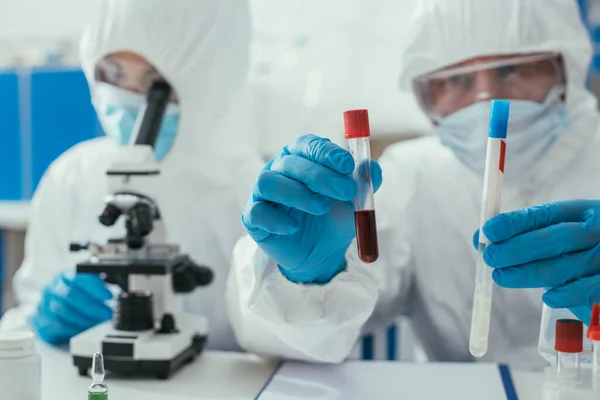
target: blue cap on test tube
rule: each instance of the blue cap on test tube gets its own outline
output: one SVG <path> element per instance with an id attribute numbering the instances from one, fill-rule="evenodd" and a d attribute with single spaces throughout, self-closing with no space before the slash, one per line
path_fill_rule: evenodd
<path id="1" fill-rule="evenodd" d="M 490 121 L 488 137 L 493 138 L 506 139 L 507 135 L 508 122 L 509 118 L 510 101 L 504 100 L 491 100 L 491 106 Z"/>

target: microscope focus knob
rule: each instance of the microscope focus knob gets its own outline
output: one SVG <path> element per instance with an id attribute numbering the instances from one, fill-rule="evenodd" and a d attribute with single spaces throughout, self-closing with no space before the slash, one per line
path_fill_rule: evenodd
<path id="1" fill-rule="evenodd" d="M 117 306 L 114 313 L 113 325 L 116 330 L 132 332 L 150 330 L 154 328 L 153 297 L 151 292 L 147 291 L 134 291 L 130 292 L 121 292 L 118 297 L 117 302 Z"/>
<path id="2" fill-rule="evenodd" d="M 179 332 L 176 327 L 176 325 L 174 317 L 172 314 L 166 313 L 168 314 L 164 314 L 162 319 L 160 329 L 156 332 L 159 333 L 166 334 L 177 333 Z"/>

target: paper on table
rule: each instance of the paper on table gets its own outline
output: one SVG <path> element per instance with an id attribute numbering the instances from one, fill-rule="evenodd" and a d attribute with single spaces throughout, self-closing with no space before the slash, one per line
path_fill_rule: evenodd
<path id="1" fill-rule="evenodd" d="M 507 398 L 502 379 L 497 364 L 437 363 L 418 364 L 385 362 L 347 362 L 340 365 L 312 365 L 296 363 L 285 363 L 275 375 L 258 398 L 260 400 L 297 400 L 302 399 L 333 400 L 396 399 L 401 398 L 407 400 L 428 400 L 436 398 L 470 400 L 506 400 Z"/>

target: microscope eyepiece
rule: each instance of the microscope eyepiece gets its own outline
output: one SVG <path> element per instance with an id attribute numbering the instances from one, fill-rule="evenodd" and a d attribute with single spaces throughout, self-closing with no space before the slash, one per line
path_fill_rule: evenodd
<path id="1" fill-rule="evenodd" d="M 133 132 L 136 134 L 135 145 L 149 145 L 154 147 L 160 128 L 165 111 L 168 104 L 171 93 L 171 87 L 166 81 L 155 81 L 152 85 L 146 97 L 146 106 L 140 111 Z"/>

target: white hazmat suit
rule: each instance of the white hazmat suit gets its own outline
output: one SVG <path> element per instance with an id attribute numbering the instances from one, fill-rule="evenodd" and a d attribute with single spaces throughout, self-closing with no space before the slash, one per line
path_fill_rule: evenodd
<path id="1" fill-rule="evenodd" d="M 438 137 L 428 137 L 391 146 L 380 159 L 384 179 L 382 189 L 375 195 L 380 251 L 379 260 L 369 265 L 359 262 L 354 245 L 347 252 L 347 269 L 325 285 L 298 285 L 288 281 L 250 238 L 243 238 L 236 247 L 228 289 L 229 309 L 238 340 L 243 347 L 254 352 L 322 362 L 339 362 L 347 357 L 361 333 L 380 329 L 401 313 L 408 314 L 430 360 L 473 361 L 468 347 L 477 252 L 473 248 L 472 237 L 479 224 L 483 178 L 462 164 L 451 150 L 441 145 Z M 505 181 L 501 210 L 508 211 L 556 200 L 575 198 L 600 198 L 600 188 L 596 180 L 600 169 L 599 115 L 596 109 L 596 99 L 584 87 L 591 54 L 590 42 L 574 0 L 422 0 L 408 30 L 410 37 L 402 54 L 401 87 L 409 91 L 416 76 L 483 55 L 528 54 L 538 52 L 559 52 L 563 56 L 567 77 L 566 103 L 570 124 L 547 154 L 527 171 L 519 171 L 522 179 L 518 184 Z M 544 361 L 537 353 L 542 301 L 542 290 L 509 290 L 495 287 L 489 349 L 482 361 L 504 362 L 519 368 L 540 368 Z"/>
<path id="2" fill-rule="evenodd" d="M 81 43 L 81 61 L 91 89 L 92 101 L 95 102 L 95 70 L 97 62 L 111 52 L 132 51 L 146 58 L 170 82 L 178 97 L 181 109 L 179 130 L 173 146 L 161 163 L 161 174 L 156 180 L 154 193 L 146 193 L 157 201 L 166 225 L 168 241 L 177 244 L 199 264 L 211 267 L 215 273 L 214 283 L 185 297 L 185 310 L 208 316 L 210 332 L 207 347 L 225 350 L 238 349 L 226 312 L 224 292 L 233 246 L 243 233 L 240 217 L 248 191 L 262 163 L 243 132 L 229 130 L 226 114 L 247 75 L 250 29 L 248 8 L 245 0 L 116 0 L 103 2 L 94 21 L 86 30 Z M 119 148 L 111 138 L 103 137 L 79 144 L 65 153 L 51 165 L 40 184 L 32 203 L 32 213 L 26 241 L 26 257 L 14 281 L 19 306 L 6 314 L 2 320 L 2 329 L 22 328 L 35 311 L 42 290 L 56 274 L 71 269 L 87 255 L 69 253 L 69 242 L 103 242 L 120 232 L 100 226 L 97 218 L 103 207 L 103 199 L 108 193 L 106 171 Z"/>

